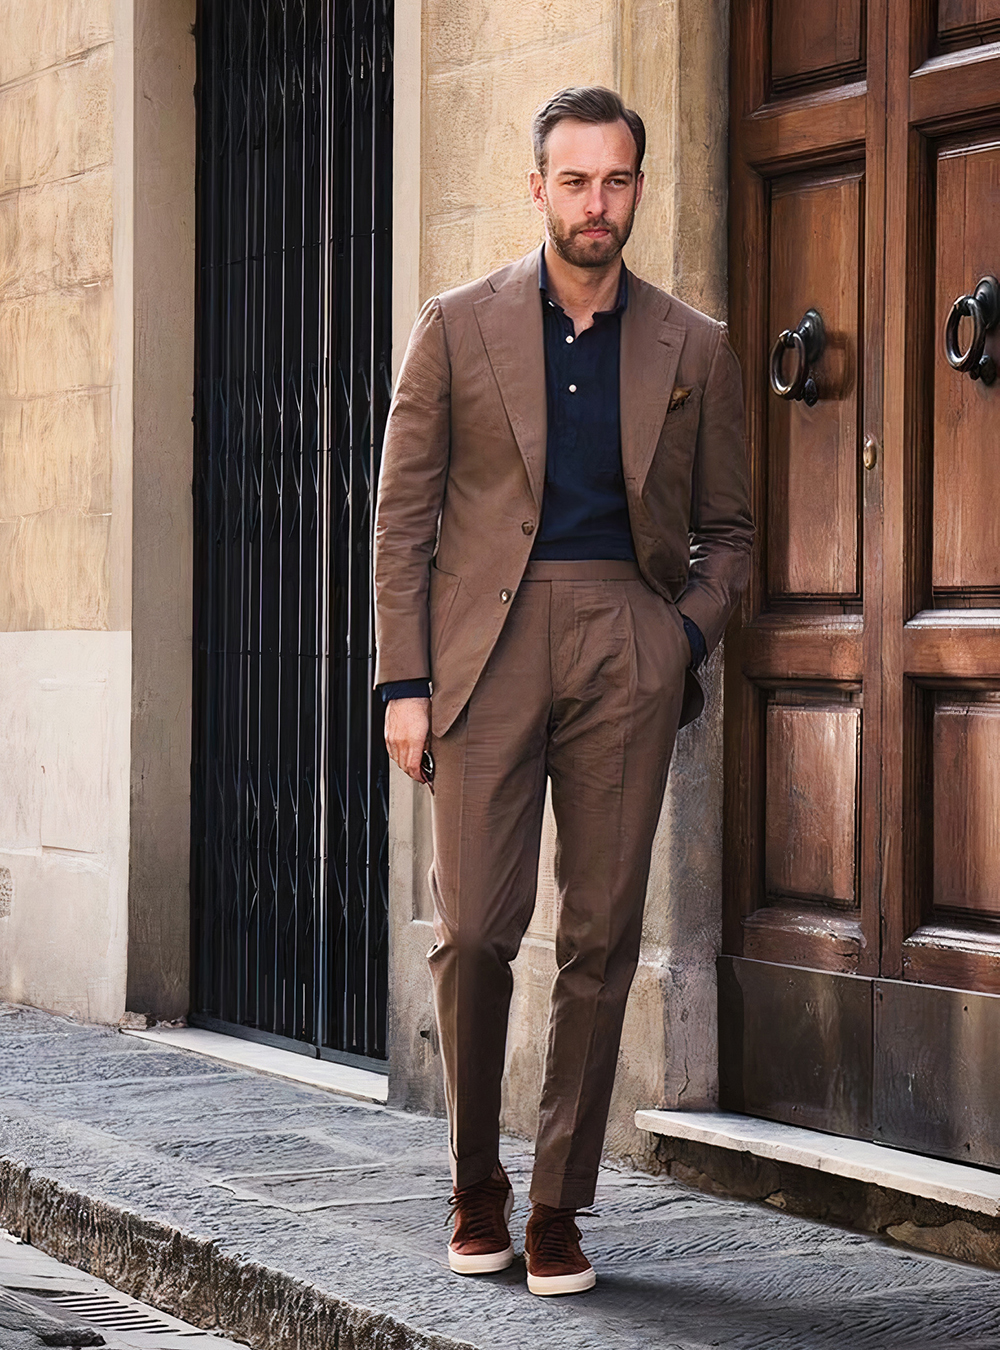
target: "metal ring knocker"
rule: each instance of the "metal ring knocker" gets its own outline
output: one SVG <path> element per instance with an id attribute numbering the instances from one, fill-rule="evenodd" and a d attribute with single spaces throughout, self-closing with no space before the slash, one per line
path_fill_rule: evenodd
<path id="1" fill-rule="evenodd" d="M 945 353 L 950 366 L 957 371 L 969 374 L 971 379 L 980 381 L 985 385 L 992 385 L 996 379 L 997 369 L 993 358 L 984 352 L 987 335 L 995 328 L 1000 320 L 1000 283 L 994 276 L 986 276 L 980 280 L 972 294 L 959 297 L 952 307 L 945 327 Z M 972 318 L 973 334 L 968 350 L 963 352 L 959 345 L 959 324 L 963 317 Z"/>
<path id="2" fill-rule="evenodd" d="M 821 315 L 814 309 L 809 309 L 795 330 L 785 330 L 779 334 L 771 349 L 769 366 L 770 384 L 775 394 L 786 400 L 803 401 L 811 408 L 820 398 L 816 382 L 809 370 L 819 359 L 825 345 L 825 329 Z M 789 350 L 795 352 L 792 378 L 786 382 L 783 376 L 784 353 Z"/>

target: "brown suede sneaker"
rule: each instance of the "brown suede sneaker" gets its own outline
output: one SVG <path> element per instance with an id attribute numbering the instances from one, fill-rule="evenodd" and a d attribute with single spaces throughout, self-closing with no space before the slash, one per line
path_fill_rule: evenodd
<path id="1" fill-rule="evenodd" d="M 507 1225 L 513 1206 L 513 1191 L 505 1170 L 498 1164 L 492 1175 L 485 1180 L 461 1190 L 454 1189 L 450 1202 L 454 1215 L 454 1233 L 448 1249 L 449 1265 L 453 1272 L 466 1275 L 491 1273 L 504 1269 L 511 1264 L 514 1254 Z"/>
<path id="2" fill-rule="evenodd" d="M 580 1232 L 575 1223 L 576 1209 L 558 1209 L 535 1203 L 528 1221 L 525 1238 L 525 1255 L 528 1273 L 527 1280 L 529 1291 L 536 1295 L 547 1296 L 582 1292 L 594 1287 L 597 1275 L 580 1248 Z"/>

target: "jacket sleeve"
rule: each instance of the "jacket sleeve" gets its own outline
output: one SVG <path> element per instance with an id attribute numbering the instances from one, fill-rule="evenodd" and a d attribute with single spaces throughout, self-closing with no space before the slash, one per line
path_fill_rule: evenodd
<path id="1" fill-rule="evenodd" d="M 677 601 L 679 610 L 696 624 L 704 636 L 709 654 L 716 647 L 749 576 L 750 551 L 754 532 L 750 506 L 741 375 L 738 362 L 721 325 L 702 398 L 700 421 L 693 471 L 690 523 L 690 568 L 687 586 Z"/>
<path id="2" fill-rule="evenodd" d="M 375 685 L 429 677 L 429 578 L 449 464 L 451 376 L 444 322 L 437 298 L 426 303 L 414 324 L 388 416 L 379 480 L 374 535 L 375 630 L 377 651 Z"/>

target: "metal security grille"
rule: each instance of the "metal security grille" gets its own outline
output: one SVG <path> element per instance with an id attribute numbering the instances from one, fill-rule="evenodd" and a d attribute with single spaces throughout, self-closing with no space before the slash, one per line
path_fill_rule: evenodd
<path id="1" fill-rule="evenodd" d="M 371 499 L 390 390 L 391 0 L 201 0 L 198 21 L 198 354 L 196 380 L 195 706 L 192 791 L 193 1021 L 323 1055 L 385 1058 L 387 955 L 387 774 L 379 708 L 371 696 L 373 656 L 370 571 Z"/>

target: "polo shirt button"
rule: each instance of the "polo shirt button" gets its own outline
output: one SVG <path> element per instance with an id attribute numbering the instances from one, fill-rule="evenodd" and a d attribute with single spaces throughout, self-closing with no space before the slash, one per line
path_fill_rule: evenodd
<path id="1" fill-rule="evenodd" d="M 507 589 L 502 589 L 500 592 L 500 598 L 503 603 L 507 603 L 511 598 L 511 592 Z"/>
<path id="2" fill-rule="evenodd" d="M 522 532 L 529 537 L 534 531 L 534 524 L 530 521 L 525 521 L 522 525 Z"/>
<path id="3" fill-rule="evenodd" d="M 570 393 L 573 393 L 577 392 L 577 386 L 574 384 L 570 384 L 568 387 Z"/>
<path id="4" fill-rule="evenodd" d="M 572 344 L 574 341 L 574 336 L 570 335 L 567 335 L 565 340 L 567 344 Z"/>

